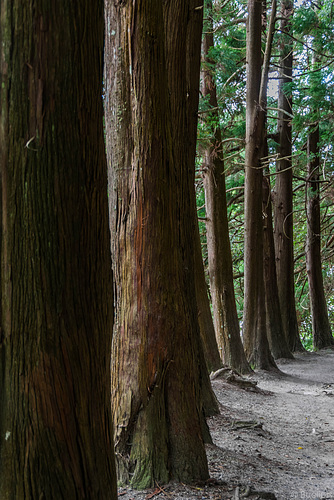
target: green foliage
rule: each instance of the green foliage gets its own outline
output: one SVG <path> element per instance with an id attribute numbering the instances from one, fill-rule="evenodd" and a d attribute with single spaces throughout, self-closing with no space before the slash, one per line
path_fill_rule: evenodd
<path id="1" fill-rule="evenodd" d="M 319 19 L 315 10 L 308 6 L 304 5 L 296 10 L 295 14 L 293 18 L 293 31 L 295 35 L 313 35 L 314 30 L 319 28 Z"/>
<path id="2" fill-rule="evenodd" d="M 321 194 L 322 234 L 322 254 L 325 290 L 330 318 L 334 325 L 334 242 L 330 240 L 334 232 L 334 110 L 334 8 L 331 0 L 320 0 L 316 2 L 305 0 L 302 5 L 295 7 L 293 18 L 294 62 L 294 80 L 285 86 L 286 95 L 293 95 L 293 117 L 290 121 L 293 135 L 294 217 L 295 284 L 297 314 L 302 342 L 307 349 L 312 349 L 312 326 L 309 303 L 305 256 L 306 233 L 305 188 L 307 157 L 306 146 L 308 133 L 318 122 L 320 130 Z M 205 11 L 205 19 L 213 21 L 215 47 L 210 50 L 211 66 L 216 84 L 219 107 L 219 121 L 201 119 L 209 108 L 207 99 L 201 97 L 198 134 L 198 169 L 201 165 L 201 153 L 214 127 L 221 126 L 225 162 L 229 228 L 233 258 L 236 298 L 239 317 L 242 318 L 243 300 L 243 229 L 244 225 L 243 202 L 246 78 L 245 68 L 246 48 L 246 26 L 242 21 L 246 16 L 246 3 L 232 0 L 228 2 L 215 0 L 212 12 Z M 277 120 L 277 95 L 272 91 L 268 98 L 268 115 L 267 124 L 269 156 L 265 163 L 271 175 L 271 183 L 274 190 Z M 279 45 L 288 37 L 277 28 L 273 46 L 271 76 L 275 82 Z M 201 183 L 199 179 L 197 187 L 197 207 L 204 206 L 204 196 L 201 192 Z M 201 232 L 205 256 L 205 226 L 201 221 Z M 205 217 L 205 208 L 200 208 L 199 217 Z"/>

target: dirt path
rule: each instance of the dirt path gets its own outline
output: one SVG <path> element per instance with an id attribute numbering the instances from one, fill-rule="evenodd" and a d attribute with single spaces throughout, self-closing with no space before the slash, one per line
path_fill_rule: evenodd
<path id="1" fill-rule="evenodd" d="M 181 500 L 195 499 L 200 500 L 237 500 L 243 498 L 255 499 L 300 500 L 334 500 L 334 351 L 322 351 L 318 353 L 299 354 L 294 361 L 283 360 L 278 363 L 281 373 L 258 372 L 250 379 L 257 381 L 257 391 L 252 391 L 231 384 L 220 378 L 213 380 L 213 386 L 221 407 L 221 414 L 208 420 L 214 444 L 207 446 L 207 452 L 211 478 L 208 483 L 189 486 L 174 484 L 152 490 L 141 492 L 120 488 L 118 497 L 125 500 L 138 500 L 154 498 Z"/>

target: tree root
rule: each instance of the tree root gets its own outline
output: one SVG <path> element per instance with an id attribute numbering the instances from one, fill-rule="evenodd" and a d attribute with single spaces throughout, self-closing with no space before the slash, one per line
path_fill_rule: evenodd
<path id="1" fill-rule="evenodd" d="M 262 429 L 263 426 L 262 423 L 252 420 L 250 421 L 236 421 L 232 422 L 231 426 L 232 430 L 237 430 L 245 428 L 250 429 Z"/>
<path id="2" fill-rule="evenodd" d="M 240 500 L 244 498 L 251 497 L 256 497 L 256 500 L 277 500 L 277 498 L 275 494 L 271 492 L 262 491 L 258 491 L 254 490 L 250 487 L 248 486 L 242 493 L 240 486 L 237 486 L 234 493 L 234 497 L 233 500 Z"/>
<path id="3" fill-rule="evenodd" d="M 227 382 L 231 384 L 236 385 L 244 389 L 253 390 L 257 391 L 258 390 L 257 386 L 257 382 L 249 381 L 236 371 L 228 367 L 224 367 L 212 373 L 211 373 L 210 377 L 211 381 L 219 378 L 223 378 Z"/>

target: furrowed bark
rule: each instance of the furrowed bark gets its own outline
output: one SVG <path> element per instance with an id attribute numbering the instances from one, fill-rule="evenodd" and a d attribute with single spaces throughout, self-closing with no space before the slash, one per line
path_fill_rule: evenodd
<path id="1" fill-rule="evenodd" d="M 164 3 L 165 41 L 167 73 L 171 107 L 172 135 L 178 175 L 177 185 L 179 189 L 178 199 L 180 204 L 179 215 L 179 237 L 182 253 L 183 265 L 187 282 L 185 290 L 188 295 L 187 300 L 192 311 L 198 310 L 195 277 L 195 254 L 199 249 L 200 242 L 197 215 L 195 187 L 195 163 L 197 132 L 201 49 L 201 41 L 203 21 L 202 0 L 190 0 L 189 3 L 177 0 Z M 203 347 L 203 332 L 196 328 L 194 339 L 200 359 L 200 374 L 205 415 L 208 416 L 219 413 L 218 404 L 216 397 L 212 389 L 205 361 Z M 204 420 L 202 424 L 206 441 L 212 442 Z M 180 23 L 175 24 L 175 15 L 180 19 Z M 210 333 L 209 329 L 206 334 Z"/>
<path id="2" fill-rule="evenodd" d="M 1 87 L 0 165 L 1 173 L 1 343 L 0 494 L 0 499 L 51 499 L 116 498 L 116 483 L 110 409 L 110 355 L 113 320 L 113 306 L 107 192 L 107 177 L 103 133 L 102 85 L 103 3 L 99 1 L 92 4 L 81 1 L 57 5 L 52 1 L 22 2 L 1 0 L 0 7 Z"/>
<path id="3" fill-rule="evenodd" d="M 204 409 L 201 378 L 203 355 L 199 348 L 199 333 L 194 286 L 193 268 L 185 268 L 186 258 L 182 253 L 187 246 L 188 233 L 184 234 L 184 206 L 189 200 L 189 191 L 182 184 L 185 174 L 179 165 L 188 160 L 186 152 L 180 159 L 178 148 L 173 141 L 173 117 L 168 84 L 166 47 L 163 12 L 163 2 L 150 0 L 127 3 L 106 0 L 106 51 L 111 57 L 105 68 L 106 99 L 105 100 L 109 179 L 109 199 L 112 239 L 112 249 L 116 287 L 116 318 L 112 350 L 112 404 L 115 427 L 116 455 L 120 482 L 129 482 L 138 489 L 175 479 L 185 482 L 209 477 L 203 439 Z M 176 33 L 183 25 L 181 11 L 173 12 Z M 184 49 L 184 38 L 180 38 L 178 50 Z M 182 8 L 189 9 L 189 2 L 185 1 Z M 194 298 L 189 301 L 189 292 L 194 291 Z"/>

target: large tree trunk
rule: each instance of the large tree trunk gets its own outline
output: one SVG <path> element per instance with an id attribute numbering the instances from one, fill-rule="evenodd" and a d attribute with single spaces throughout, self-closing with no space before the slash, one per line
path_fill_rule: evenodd
<path id="1" fill-rule="evenodd" d="M 262 209 L 262 182 L 263 178 L 261 160 L 263 149 L 265 130 L 265 101 L 262 97 L 263 82 L 267 79 L 261 72 L 261 24 L 262 2 L 258 0 L 248 0 L 247 46 L 247 84 L 246 107 L 246 135 L 245 170 L 245 276 L 243 333 L 245 350 L 248 360 L 258 368 L 267 369 L 273 368 L 275 364 L 270 353 L 266 330 L 265 294 L 263 268 L 263 232 Z"/>
<path id="2" fill-rule="evenodd" d="M 176 163 L 178 177 L 177 184 L 179 191 L 178 197 L 179 203 L 178 219 L 179 223 L 179 240 L 181 247 L 184 272 L 186 276 L 187 284 L 185 290 L 190 308 L 198 309 L 195 279 L 195 255 L 200 250 L 200 242 L 197 215 L 195 184 L 195 163 L 198 115 L 201 51 L 201 44 L 203 21 L 203 15 L 202 0 L 190 0 L 184 3 L 177 0 L 172 0 L 163 3 L 164 8 L 165 40 L 167 73 L 171 110 L 173 151 Z M 197 335 L 193 338 L 198 344 L 198 351 L 201 357 L 200 364 L 200 375 L 203 385 L 204 409 L 206 416 L 219 413 L 217 400 L 211 386 L 203 350 L 203 344 L 212 343 L 213 339 L 205 339 L 203 335 L 210 335 L 211 330 L 200 331 L 203 340 Z M 175 24 L 175 16 L 179 18 L 179 22 Z"/>
<path id="3" fill-rule="evenodd" d="M 103 2 L 77 1 L 75 8 L 69 2 L 0 0 L 1 87 L 0 165 L 1 171 L 1 353 L 0 488 L 0 499 L 71 499 L 116 498 L 116 480 L 110 412 L 110 357 L 113 309 L 107 193 L 107 175 L 103 134 L 102 86 Z"/>
<path id="4" fill-rule="evenodd" d="M 307 149 L 308 160 L 307 169 L 307 182 L 306 186 L 307 194 L 307 232 L 306 255 L 307 271 L 312 320 L 313 340 L 314 347 L 318 349 L 333 345 L 334 342 L 329 321 L 326 300 L 324 292 L 321 257 L 321 238 L 320 205 L 320 191 L 319 180 L 320 174 L 319 143 L 319 127 L 318 125 L 308 134 Z"/>
<path id="5" fill-rule="evenodd" d="M 225 179 L 221 132 L 219 122 L 218 106 L 215 83 L 212 75 L 214 63 L 210 58 L 209 49 L 214 46 L 212 21 L 205 31 L 203 42 L 203 51 L 204 63 L 202 92 L 204 97 L 209 97 L 208 105 L 212 110 L 207 113 L 207 123 L 211 130 L 210 144 L 204 154 L 203 176 L 206 204 L 206 223 L 209 273 L 215 331 L 221 357 L 224 363 L 243 373 L 250 373 L 250 368 L 246 358 L 241 340 L 235 298 L 233 278 L 232 258 L 228 228 Z M 208 1 L 207 8 L 207 13 L 211 19 L 212 3 Z"/>
<path id="6" fill-rule="evenodd" d="M 115 427 L 116 455 L 120 480 L 140 489 L 173 478 L 183 481 L 208 478 L 208 471 L 203 438 L 205 426 L 201 376 L 204 356 L 201 349 L 194 284 L 193 258 L 187 260 L 189 267 L 185 268 L 184 250 L 193 250 L 193 236 L 184 231 L 184 218 L 190 211 L 184 204 L 189 201 L 189 187 L 184 182 L 185 170 L 180 165 L 188 160 L 187 145 L 180 158 L 179 144 L 173 144 L 172 106 L 168 82 L 173 75 L 167 75 L 163 1 L 145 0 L 127 3 L 106 0 L 106 54 L 110 55 L 105 74 L 106 96 L 106 124 L 110 179 L 110 212 L 116 288 L 116 320 L 112 351 L 112 404 Z M 182 28 L 187 32 L 180 6 L 173 14 L 174 31 L 167 35 L 172 36 Z M 179 54 L 184 54 L 185 41 L 181 36 L 175 56 L 181 65 L 186 63 Z M 186 1 L 181 3 L 188 16 L 190 3 Z M 201 18 L 201 10 L 193 10 L 190 15 Z M 179 111 L 186 120 L 183 107 Z"/>
<path id="7" fill-rule="evenodd" d="M 290 351 L 303 350 L 299 335 L 295 304 L 294 283 L 293 231 L 293 201 L 292 178 L 292 133 L 291 129 L 292 97 L 291 93 L 287 93 L 285 85 L 292 81 L 293 48 L 291 39 L 293 4 L 293 0 L 282 0 L 281 7 L 281 36 L 279 73 L 280 77 L 279 81 L 278 116 L 278 127 L 279 145 L 278 149 L 279 157 L 277 161 L 277 175 L 275 187 L 274 208 L 274 231 L 277 275 L 280 305 L 283 324 Z"/>

